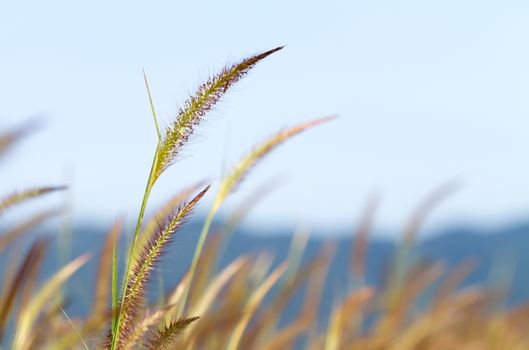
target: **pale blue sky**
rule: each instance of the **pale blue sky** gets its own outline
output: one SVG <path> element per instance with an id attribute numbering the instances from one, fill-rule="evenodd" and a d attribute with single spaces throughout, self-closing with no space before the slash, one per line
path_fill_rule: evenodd
<path id="1" fill-rule="evenodd" d="M 341 119 L 294 139 L 260 164 L 225 207 L 231 209 L 261 183 L 280 175 L 284 184 L 264 200 L 251 215 L 248 222 L 266 223 L 299 222 L 320 225 L 354 224 L 370 193 L 378 192 L 383 199 L 377 221 L 384 226 L 400 226 L 425 193 L 449 179 L 459 179 L 464 185 L 460 192 L 445 202 L 430 218 L 430 225 L 464 220 L 483 223 L 506 222 L 529 214 L 529 134 L 529 3 L 525 1 L 271 1 L 168 2 L 52 1 L 13 1 L 0 3 L 0 128 L 4 129 L 37 114 L 46 116 L 47 125 L 1 164 L 0 193 L 34 184 L 56 184 L 73 177 L 72 195 L 76 218 L 110 218 L 126 212 L 131 218 L 137 212 L 155 144 L 155 134 L 140 70 L 146 69 L 160 118 L 167 125 L 186 96 L 211 73 L 239 57 L 284 44 L 288 47 L 260 64 L 205 121 L 185 151 L 185 158 L 166 172 L 152 195 L 153 206 L 197 179 L 219 177 L 223 161 L 232 166 L 251 146 L 279 129 L 297 122 L 336 113 Z"/>

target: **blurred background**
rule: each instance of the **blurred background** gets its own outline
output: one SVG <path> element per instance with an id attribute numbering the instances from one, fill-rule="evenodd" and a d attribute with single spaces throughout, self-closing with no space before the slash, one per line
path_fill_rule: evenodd
<path id="1" fill-rule="evenodd" d="M 310 131 L 282 147 L 258 166 L 220 213 L 228 213 L 255 188 L 270 181 L 279 184 L 250 214 L 245 222 L 251 226 L 293 228 L 300 223 L 333 234 L 337 229 L 352 228 L 371 194 L 379 195 L 381 203 L 376 217 L 377 233 L 395 235 L 424 196 L 445 182 L 456 181 L 460 189 L 430 214 L 425 231 L 430 232 L 456 223 L 492 227 L 525 220 L 529 207 L 529 163 L 525 159 L 529 143 L 527 135 L 529 106 L 529 48 L 527 44 L 529 5 L 522 1 L 303 1 L 254 3 L 251 7 L 245 2 L 100 2 L 81 4 L 53 0 L 45 2 L 6 2 L 0 5 L 1 82 L 0 126 L 4 131 L 36 116 L 44 125 L 5 161 L 0 182 L 1 193 L 30 185 L 69 184 L 68 201 L 72 204 L 75 220 L 108 222 L 123 213 L 133 220 L 140 204 L 156 140 L 141 69 L 147 73 L 159 117 L 165 126 L 174 119 L 177 109 L 202 81 L 231 61 L 283 44 L 287 48 L 258 65 L 206 119 L 178 163 L 163 176 L 151 197 L 154 206 L 197 179 L 219 179 L 224 168 L 234 165 L 253 145 L 280 129 L 310 119 L 337 113 L 339 120 Z"/>
<path id="2" fill-rule="evenodd" d="M 335 296 L 345 295 L 355 234 L 362 228 L 362 214 L 374 197 L 378 202 L 370 228 L 372 238 L 366 248 L 365 285 L 381 284 L 411 217 L 431 193 L 448 187 L 450 194 L 436 205 L 417 227 L 418 240 L 411 260 L 445 262 L 449 270 L 471 256 L 477 260 L 476 268 L 463 285 L 490 283 L 508 290 L 506 302 L 512 306 L 529 300 L 529 282 L 523 273 L 529 266 L 529 256 L 522 250 L 529 245 L 529 163 L 526 158 L 529 147 L 529 45 L 529 2 L 497 0 L 483 1 L 269 1 L 250 4 L 242 1 L 202 2 L 105 2 L 97 0 L 86 3 L 49 0 L 45 2 L 4 2 L 0 4 L 0 131 L 6 131 L 32 120 L 40 126 L 2 160 L 0 171 L 0 195 L 34 186 L 67 184 L 70 189 L 3 215 L 0 228 L 19 220 L 32 210 L 67 204 L 69 211 L 46 230 L 63 235 L 48 258 L 45 269 L 49 273 L 83 251 L 99 251 L 104 233 L 116 218 L 124 215 L 129 233 L 135 223 L 157 141 L 142 71 L 146 72 L 160 122 L 165 127 L 173 121 L 180 106 L 208 76 L 241 58 L 282 45 L 287 47 L 258 64 L 202 122 L 178 161 L 157 181 L 146 212 L 150 213 L 183 188 L 206 178 L 214 184 L 190 224 L 181 232 L 159 269 L 169 289 L 188 268 L 203 218 L 210 208 L 220 177 L 259 142 L 285 127 L 316 118 L 338 114 L 338 120 L 314 128 L 280 147 L 257 166 L 220 210 L 214 229 L 259 188 L 266 188 L 227 245 L 220 266 L 225 266 L 237 256 L 266 249 L 275 252 L 276 265 L 298 244 L 306 248 L 303 260 L 312 257 L 331 241 L 338 245 L 329 276 L 337 281 L 325 286 L 322 313 L 329 314 Z M 73 299 L 91 300 L 91 291 L 82 286 L 95 277 L 95 261 L 72 280 Z M 310 233 L 310 239 L 291 242 L 295 232 Z M 72 305 L 74 315 L 86 312 L 87 305 Z"/>

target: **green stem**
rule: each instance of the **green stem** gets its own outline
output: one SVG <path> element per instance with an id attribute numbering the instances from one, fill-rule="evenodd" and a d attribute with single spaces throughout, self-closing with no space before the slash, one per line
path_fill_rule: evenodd
<path id="1" fill-rule="evenodd" d="M 213 220 L 220 205 L 221 199 L 218 195 L 214 204 L 204 222 L 195 251 L 190 269 L 189 270 L 189 276 L 187 284 L 185 286 L 184 292 L 182 298 L 182 302 L 180 302 L 177 312 L 178 317 L 183 315 L 185 306 L 186 306 L 189 292 L 194 279 L 194 274 L 195 274 L 199 259 L 201 254 L 208 234 Z"/>
<path id="2" fill-rule="evenodd" d="M 136 226 L 132 244 L 129 254 L 127 266 L 125 273 L 125 277 L 122 289 L 122 296 L 119 308 L 117 320 L 115 329 L 113 333 L 111 349 L 115 350 L 120 333 L 123 307 L 127 293 L 127 285 L 129 281 L 130 274 L 132 267 L 132 261 L 136 249 L 136 245 L 149 196 L 153 186 L 156 180 L 155 175 L 157 164 L 160 145 L 158 144 L 153 160 L 149 176 L 144 194 Z"/>

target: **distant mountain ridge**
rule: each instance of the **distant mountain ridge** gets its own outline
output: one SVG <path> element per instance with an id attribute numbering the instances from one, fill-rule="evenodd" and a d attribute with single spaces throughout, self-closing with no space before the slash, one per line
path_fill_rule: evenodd
<path id="1" fill-rule="evenodd" d="M 479 263 L 475 271 L 465 280 L 464 285 L 497 281 L 510 282 L 511 286 L 507 301 L 510 306 L 529 301 L 529 279 L 526 275 L 529 265 L 529 254 L 524 253 L 529 245 L 529 223 L 522 223 L 483 234 L 480 230 L 464 227 L 446 229 L 429 238 L 417 242 L 413 253 L 425 260 L 442 260 L 448 267 L 452 267 L 470 257 L 474 257 Z M 53 241 L 43 268 L 44 274 L 50 274 L 57 269 L 68 255 L 72 258 L 86 252 L 93 252 L 94 258 L 73 277 L 69 285 L 69 311 L 71 315 L 87 313 L 94 286 L 90 281 L 95 281 L 95 269 L 97 265 L 97 255 L 104 239 L 104 230 L 98 226 L 84 224 L 75 228 L 70 252 L 59 252 L 59 244 L 57 240 Z M 349 279 L 349 263 L 354 237 L 337 235 L 327 236 L 315 233 L 309 240 L 303 260 L 307 261 L 316 254 L 327 242 L 335 242 L 337 249 L 327 277 L 329 281 L 323 295 L 321 317 L 323 321 L 331 309 L 333 298 L 346 290 Z M 242 227 L 231 236 L 219 264 L 223 267 L 239 255 L 256 253 L 263 250 L 271 251 L 275 256 L 276 263 L 286 258 L 293 237 L 286 231 L 276 230 L 268 232 L 264 228 L 259 228 L 259 235 L 251 234 L 247 227 Z M 167 290 L 174 287 L 190 263 L 200 228 L 200 222 L 190 221 L 176 236 L 162 260 L 161 269 Z M 366 271 L 366 284 L 378 286 L 394 254 L 397 242 L 386 239 L 374 238 L 368 243 Z M 293 312 L 301 305 L 301 298 L 296 298 L 289 307 Z M 150 293 L 158 293 L 157 284 L 153 283 L 150 289 Z M 6 257 L 2 256 L 0 261 L 5 267 Z M 26 239 L 24 244 L 28 245 L 30 240 Z"/>

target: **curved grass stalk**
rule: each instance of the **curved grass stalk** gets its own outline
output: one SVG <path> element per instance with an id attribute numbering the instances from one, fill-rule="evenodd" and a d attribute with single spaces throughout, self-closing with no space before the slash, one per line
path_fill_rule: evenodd
<path id="1" fill-rule="evenodd" d="M 175 208 L 177 208 L 188 199 L 191 194 L 195 193 L 206 186 L 206 181 L 201 181 L 193 185 L 178 193 L 171 198 L 151 215 L 151 217 L 144 222 L 142 226 L 137 244 L 138 248 L 147 243 L 159 226 L 159 223 L 174 213 Z M 133 258 L 136 259 L 137 255 Z"/>
<path id="2" fill-rule="evenodd" d="M 213 253 L 213 258 L 211 262 L 211 266 L 208 267 L 209 271 L 213 270 L 217 265 L 219 259 L 223 256 L 227 243 L 234 232 L 236 228 L 255 206 L 261 203 L 265 196 L 270 194 L 277 189 L 278 185 L 277 179 L 273 179 L 266 182 L 267 183 L 262 184 L 253 191 L 245 198 L 241 202 L 222 226 L 216 233 L 218 237 L 218 246 Z"/>
<path id="3" fill-rule="evenodd" d="M 211 78 L 200 86 L 193 96 L 188 99 L 178 113 L 178 116 L 174 123 L 166 130 L 160 150 L 160 155 L 154 176 L 156 179 L 172 164 L 185 144 L 193 133 L 195 127 L 200 123 L 207 112 L 211 110 L 216 103 L 224 96 L 228 89 L 248 73 L 258 62 L 272 54 L 282 49 L 284 47 L 278 47 L 257 55 L 244 59 L 240 62 L 229 67 L 224 68 L 221 72 Z"/>
<path id="4" fill-rule="evenodd" d="M 203 225 L 189 272 L 190 276 L 189 281 L 184 292 L 183 301 L 180 305 L 177 315 L 182 315 L 188 298 L 190 285 L 192 284 L 195 271 L 213 220 L 217 212 L 221 205 L 227 197 L 235 188 L 240 183 L 244 177 L 256 163 L 285 141 L 306 130 L 315 126 L 332 120 L 336 118 L 335 116 L 329 116 L 300 124 L 291 128 L 282 131 L 276 134 L 259 145 L 237 164 L 221 183 L 220 187 L 213 205 L 206 218 Z"/>
<path id="5" fill-rule="evenodd" d="M 351 282 L 362 284 L 364 279 L 367 251 L 368 250 L 369 236 L 372 230 L 375 214 L 379 204 L 379 198 L 376 196 L 371 196 L 368 201 L 363 213 L 362 213 L 357 230 L 356 229 L 355 237 L 352 241 L 350 260 L 350 269 L 352 280 Z"/>
<path id="6" fill-rule="evenodd" d="M 25 190 L 20 192 L 16 192 L 9 195 L 0 200 L 0 216 L 9 208 L 29 200 L 49 193 L 66 189 L 66 186 L 57 186 L 55 187 L 44 187 Z"/>
<path id="7" fill-rule="evenodd" d="M 133 263 L 132 271 L 124 293 L 125 297 L 124 301 L 121 305 L 120 312 L 122 316 L 122 322 L 118 326 L 117 341 L 116 346 L 122 348 L 132 331 L 134 322 L 145 292 L 146 285 L 155 265 L 158 261 L 163 252 L 173 235 L 182 224 L 195 206 L 208 190 L 209 185 L 187 204 L 183 205 L 178 211 L 167 219 L 165 223 L 159 228 L 146 245 L 142 248 L 137 260 Z"/>
<path id="8" fill-rule="evenodd" d="M 141 321 L 136 324 L 131 336 L 127 340 L 127 341 L 124 345 L 124 349 L 134 348 L 144 335 L 150 331 L 153 327 L 160 324 L 160 322 L 167 313 L 174 305 L 168 305 L 146 315 Z"/>
<path id="9" fill-rule="evenodd" d="M 200 301 L 197 305 L 191 312 L 191 314 L 203 315 L 211 307 L 218 296 L 222 289 L 236 274 L 248 261 L 246 257 L 242 256 L 235 260 L 224 269 L 219 274 L 208 286 L 202 295 Z"/>
<path id="10" fill-rule="evenodd" d="M 4 288 L 0 300 L 0 343 L 1 343 L 7 323 L 11 313 L 15 306 L 15 303 L 18 293 L 31 275 L 31 271 L 36 271 L 40 266 L 43 257 L 47 248 L 47 242 L 43 240 L 39 240 L 33 244 L 24 258 L 23 262 L 18 267 L 16 272 L 11 278 L 7 278 L 4 275 Z"/>
<path id="11" fill-rule="evenodd" d="M 349 295 L 343 303 L 336 308 L 331 316 L 325 340 L 325 350 L 337 350 L 343 348 L 344 341 L 343 337 L 346 335 L 350 336 L 355 334 L 350 329 L 349 324 L 352 318 L 354 320 L 358 312 L 375 293 L 374 289 L 367 287 L 363 287 Z"/>
<path id="12" fill-rule="evenodd" d="M 445 200 L 455 193 L 459 188 L 460 184 L 453 180 L 443 184 L 427 195 L 413 213 L 405 226 L 401 241 L 397 249 L 391 269 L 389 284 L 387 291 L 388 296 L 387 299 L 390 304 L 398 295 L 403 286 L 403 280 L 409 265 L 409 256 L 416 237 L 419 231 L 421 225 L 424 221 L 429 213 L 438 206 L 441 202 Z"/>
<path id="13" fill-rule="evenodd" d="M 252 295 L 245 307 L 243 315 L 237 324 L 230 338 L 227 348 L 227 350 L 234 350 L 238 349 L 242 336 L 247 325 L 264 298 L 269 291 L 277 282 L 286 270 L 287 266 L 288 266 L 286 262 L 276 268 L 257 289 Z"/>
<path id="14" fill-rule="evenodd" d="M 44 306 L 54 295 L 59 289 L 68 279 L 74 273 L 90 259 L 90 255 L 84 254 L 74 260 L 64 267 L 51 278 L 45 284 L 25 308 L 21 310 L 20 317 L 15 334 L 13 342 L 13 349 L 26 349 L 27 341 L 30 337 L 31 330 L 39 313 Z"/>
<path id="15" fill-rule="evenodd" d="M 232 86 L 244 76 L 260 61 L 283 48 L 279 47 L 251 57 L 224 69 L 218 74 L 212 77 L 205 83 L 200 86 L 197 92 L 186 101 L 183 107 L 179 110 L 177 119 L 172 125 L 166 129 L 165 135 L 161 137 L 146 76 L 145 81 L 149 96 L 151 107 L 159 138 L 141 205 L 130 251 L 128 257 L 128 261 L 123 282 L 123 290 L 117 316 L 113 322 L 111 349 L 116 350 L 117 340 L 122 325 L 123 311 L 121 306 L 125 304 L 126 289 L 131 273 L 133 259 L 147 203 L 152 189 L 159 176 L 173 163 L 188 140 L 193 133 L 194 129 L 202 120 L 205 115 L 221 98 L 227 91 Z"/>
<path id="16" fill-rule="evenodd" d="M 263 349 L 290 349 L 294 348 L 295 339 L 300 336 L 304 332 L 305 332 L 308 326 L 308 323 L 305 319 L 301 318 L 280 330 L 267 340 L 261 347 Z"/>
<path id="17" fill-rule="evenodd" d="M 150 104 L 151 110 L 157 134 L 158 140 L 160 142 L 162 138 L 159 125 L 157 118 L 155 109 L 148 81 L 145 71 L 144 69 L 143 71 L 143 75 L 146 88 Z"/>
<path id="18" fill-rule="evenodd" d="M 198 267 L 199 272 L 190 287 L 190 298 L 188 301 L 190 308 L 195 306 L 194 300 L 200 297 L 200 292 L 204 289 L 207 283 L 211 279 L 211 275 L 215 268 L 226 247 L 227 242 L 238 225 L 253 207 L 261 201 L 265 195 L 269 194 L 272 190 L 276 188 L 277 182 L 269 180 L 251 193 L 243 200 L 226 221 L 207 243 Z M 203 314 L 194 312 L 193 314 Z M 197 290 L 199 293 L 195 293 Z"/>

